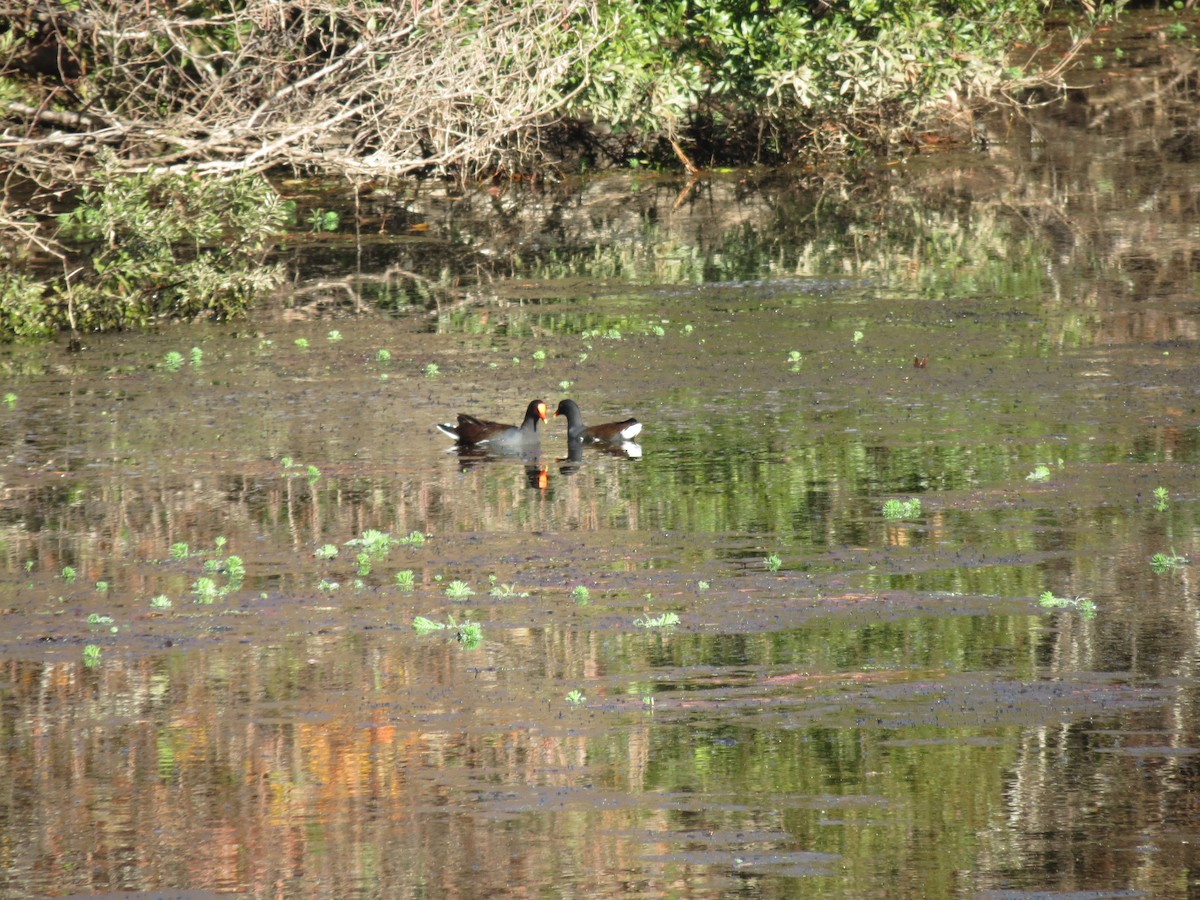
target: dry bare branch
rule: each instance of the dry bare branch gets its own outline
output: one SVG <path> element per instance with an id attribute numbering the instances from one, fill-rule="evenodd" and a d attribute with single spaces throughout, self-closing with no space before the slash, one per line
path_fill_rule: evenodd
<path id="1" fill-rule="evenodd" d="M 451 0 L 368 7 L 329 0 L 249 0 L 242 8 L 204 18 L 175 18 L 166 6 L 121 0 L 82 0 L 72 9 L 45 3 L 34 12 L 70 45 L 85 73 L 72 84 L 75 96 L 90 98 L 76 109 L 39 109 L 26 102 L 0 100 L 0 114 L 19 126 L 0 133 L 0 157 L 35 176 L 46 167 L 73 169 L 107 143 L 130 172 L 160 165 L 218 171 L 259 170 L 282 165 L 359 175 L 392 176 L 432 169 L 476 170 L 491 166 L 516 165 L 538 151 L 539 132 L 554 123 L 584 81 L 567 92 L 561 88 L 569 71 L 583 71 L 590 48 L 578 35 L 596 33 L 595 0 L 557 0 L 551 3 Z"/>

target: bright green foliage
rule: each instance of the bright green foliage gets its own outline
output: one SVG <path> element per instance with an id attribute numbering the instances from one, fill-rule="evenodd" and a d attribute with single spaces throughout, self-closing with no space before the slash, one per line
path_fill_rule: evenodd
<path id="1" fill-rule="evenodd" d="M 215 580 L 209 577 L 199 577 L 192 586 L 192 592 L 195 596 L 195 602 L 203 604 L 211 604 L 221 595 L 221 591 L 217 587 Z"/>
<path id="2" fill-rule="evenodd" d="M 610 0 L 602 5 L 601 29 L 612 32 L 588 61 L 592 78 L 578 101 L 585 114 L 635 136 L 674 135 L 689 130 L 719 156 L 723 147 L 734 148 L 731 156 L 762 155 L 785 156 L 821 133 L 836 140 L 863 135 L 888 112 L 893 122 L 954 90 L 961 95 L 996 85 L 1002 79 L 1005 49 L 1038 19 L 1042 6 L 1033 0 L 951 0 L 934 4 L 913 0 L 832 0 L 820 3 L 769 3 L 758 0 Z"/>
<path id="3" fill-rule="evenodd" d="M 99 330 L 143 326 L 163 316 L 224 318 L 242 313 L 254 297 L 278 285 L 281 275 L 277 267 L 262 265 L 262 255 L 287 221 L 287 210 L 268 182 L 258 176 L 198 177 L 157 171 L 128 177 L 101 168 L 97 183 L 81 189 L 75 209 L 59 219 L 62 239 L 80 243 L 87 259 L 80 275 L 53 285 L 53 302 L 44 307 L 45 327 L 61 327 L 72 323 L 81 330 Z"/>
<path id="4" fill-rule="evenodd" d="M 453 580 L 447 587 L 445 592 L 448 597 L 454 600 L 463 600 L 475 593 L 466 582 L 459 580 Z"/>
<path id="5" fill-rule="evenodd" d="M 240 586 L 245 577 L 245 568 L 243 560 L 234 554 L 225 559 L 222 568 L 229 580 L 229 586 L 235 589 Z"/>
<path id="6" fill-rule="evenodd" d="M 46 285 L 22 274 L 0 268 L 0 339 L 29 339 L 49 336 L 53 330 L 53 321 L 50 304 L 46 300 Z"/>
<path id="7" fill-rule="evenodd" d="M 317 209 L 312 211 L 306 221 L 310 228 L 314 232 L 336 232 L 340 224 L 340 213 L 330 210 Z"/>
<path id="8" fill-rule="evenodd" d="M 1065 598 L 1054 595 L 1052 591 L 1046 590 L 1039 597 L 1039 605 L 1044 608 L 1051 609 L 1072 609 L 1078 611 L 1086 619 L 1092 619 L 1096 613 L 1096 604 L 1089 598 L 1085 597 Z"/>
<path id="9" fill-rule="evenodd" d="M 918 497 L 905 500 L 893 499 L 885 500 L 882 509 L 882 513 L 885 519 L 905 519 L 916 518 L 921 515 L 921 502 Z"/>
<path id="10" fill-rule="evenodd" d="M 494 584 L 491 588 L 489 592 L 491 596 L 500 598 L 529 597 L 529 592 L 519 591 L 515 584 Z"/>
<path id="11" fill-rule="evenodd" d="M 413 627 L 418 635 L 426 635 L 437 631 L 452 630 L 455 638 L 467 649 L 477 649 L 482 643 L 483 637 L 481 624 L 467 619 L 460 623 L 456 622 L 452 614 L 448 614 L 446 624 L 417 615 L 413 620 Z"/>
<path id="12" fill-rule="evenodd" d="M 1179 555 L 1173 550 L 1169 553 L 1159 552 L 1154 554 L 1150 560 L 1150 564 L 1152 571 L 1156 574 L 1166 574 L 1174 571 L 1188 564 L 1189 560 L 1185 557 Z"/>
<path id="13" fill-rule="evenodd" d="M 680 623 L 680 618 L 675 612 L 667 612 L 653 617 L 647 614 L 634 620 L 634 625 L 638 627 L 647 628 L 668 628 L 676 626 Z"/>

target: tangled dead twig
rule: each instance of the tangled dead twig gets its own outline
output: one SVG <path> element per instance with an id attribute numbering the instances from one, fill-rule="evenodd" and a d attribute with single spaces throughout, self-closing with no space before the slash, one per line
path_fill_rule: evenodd
<path id="1" fill-rule="evenodd" d="M 548 5 L 456 0 L 368 7 L 322 0 L 252 0 L 231 12 L 192 19 L 155 4 L 84 0 L 72 8 L 43 2 L 27 15 L 41 33 L 70 48 L 77 77 L 66 79 L 77 102 L 55 106 L 14 99 L 0 100 L 0 110 L 9 125 L 0 136 L 0 159 L 37 181 L 79 171 L 104 146 L 112 149 L 127 172 L 157 167 L 219 172 L 252 171 L 281 166 L 339 172 L 352 176 L 398 176 L 420 171 L 502 166 L 537 153 L 539 136 L 586 84 L 586 60 L 599 35 L 592 0 L 562 0 Z M 16 42 L 0 65 L 5 72 L 22 65 L 22 44 Z"/>

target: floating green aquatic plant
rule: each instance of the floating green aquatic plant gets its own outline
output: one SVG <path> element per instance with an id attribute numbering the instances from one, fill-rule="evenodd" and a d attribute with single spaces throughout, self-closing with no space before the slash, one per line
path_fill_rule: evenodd
<path id="1" fill-rule="evenodd" d="M 190 358 L 192 366 L 199 366 L 202 364 L 203 354 L 203 350 L 199 347 L 192 347 L 190 353 Z"/>
<path id="2" fill-rule="evenodd" d="M 160 610 L 169 609 L 172 605 L 172 601 L 165 595 L 160 594 L 150 599 L 150 604 L 153 609 Z"/>
<path id="3" fill-rule="evenodd" d="M 1152 571 L 1156 574 L 1165 574 L 1173 571 L 1189 563 L 1188 559 L 1175 553 L 1173 547 L 1169 554 L 1161 552 L 1153 554 L 1150 560 L 1150 564 Z"/>
<path id="4" fill-rule="evenodd" d="M 584 695 L 580 690 L 576 689 L 571 691 L 566 695 L 565 700 L 571 707 L 578 707 L 584 704 L 587 701 Z"/>
<path id="5" fill-rule="evenodd" d="M 456 629 L 456 639 L 467 649 L 477 649 L 482 643 L 483 635 L 482 630 L 482 626 L 478 623 L 470 621 L 465 621 Z"/>
<path id="6" fill-rule="evenodd" d="M 1086 618 L 1093 618 L 1096 612 L 1095 602 L 1086 597 L 1065 598 L 1054 595 L 1052 591 L 1046 590 L 1039 597 L 1039 605 L 1045 608 L 1060 608 L 1077 610 Z"/>
<path id="7" fill-rule="evenodd" d="M 61 573 L 62 578 L 68 585 L 75 582 L 77 575 L 76 570 L 70 566 L 64 566 Z"/>
<path id="8" fill-rule="evenodd" d="M 440 370 L 437 363 L 429 362 L 424 368 L 423 373 L 426 378 L 434 378 L 440 375 Z"/>
<path id="9" fill-rule="evenodd" d="M 326 544 L 314 551 L 315 558 L 328 560 L 335 558 L 339 552 L 338 548 L 332 544 Z"/>
<path id="10" fill-rule="evenodd" d="M 573 601 L 579 604 L 587 604 L 590 594 L 589 589 L 581 584 L 574 587 L 571 592 L 571 597 Z"/>
<path id="11" fill-rule="evenodd" d="M 1043 482 L 1049 479 L 1051 473 L 1049 467 L 1041 463 L 1033 469 L 1026 477 L 1026 481 Z"/>
<path id="12" fill-rule="evenodd" d="M 388 555 L 393 544 L 399 542 L 392 539 L 389 533 L 383 532 L 373 529 L 369 529 L 364 531 L 360 537 L 347 541 L 347 546 L 355 546 L 360 547 L 374 559 L 383 559 Z"/>
<path id="13" fill-rule="evenodd" d="M 314 233 L 326 232 L 331 233 L 336 231 L 340 224 L 340 214 L 334 210 L 325 210 L 321 208 L 317 208 L 311 211 L 306 221 L 310 229 Z"/>
<path id="14" fill-rule="evenodd" d="M 483 636 L 481 624 L 467 619 L 460 623 L 456 622 L 452 614 L 448 614 L 446 624 L 417 615 L 413 620 L 413 627 L 418 635 L 426 635 L 436 631 L 451 630 L 455 631 L 455 637 L 466 649 L 475 649 L 482 644 Z"/>
<path id="15" fill-rule="evenodd" d="M 192 587 L 192 592 L 195 596 L 195 602 L 203 604 L 212 604 L 221 594 L 214 579 L 206 576 L 203 576 L 196 579 Z"/>
<path id="16" fill-rule="evenodd" d="M 3 399 L 4 404 L 10 409 L 14 408 L 18 399 L 16 394 L 12 392 L 5 392 Z"/>
<path id="17" fill-rule="evenodd" d="M 653 618 L 647 614 L 634 620 L 633 624 L 638 627 L 647 628 L 663 628 L 672 627 L 678 625 L 681 621 L 678 615 L 673 612 L 667 612 Z"/>
<path id="18" fill-rule="evenodd" d="M 900 519 L 915 518 L 921 516 L 921 501 L 917 498 L 911 498 L 907 500 L 901 500 L 893 498 L 885 501 L 882 508 L 882 513 L 885 519 Z"/>
<path id="19" fill-rule="evenodd" d="M 176 561 L 187 559 L 189 555 L 189 545 L 185 542 L 177 542 L 172 544 L 169 550 L 170 558 Z"/>
<path id="20" fill-rule="evenodd" d="M 164 358 L 164 364 L 167 369 L 172 372 L 177 371 L 181 368 L 184 360 L 182 354 L 177 351 L 169 351 Z"/>
<path id="21" fill-rule="evenodd" d="M 445 593 L 451 600 L 462 600 L 474 594 L 474 592 L 467 583 L 461 580 L 454 580 L 445 588 Z"/>
<path id="22" fill-rule="evenodd" d="M 400 571 L 395 574 L 394 579 L 396 586 L 403 590 L 413 590 L 415 582 L 414 572 L 410 569 Z"/>
<path id="23" fill-rule="evenodd" d="M 423 635 L 427 634 L 450 627 L 449 625 L 432 620 L 422 616 L 415 616 L 412 623 L 414 629 L 419 635 Z"/>
<path id="24" fill-rule="evenodd" d="M 307 349 L 309 345 L 307 338 L 302 337 L 295 339 L 294 344 L 297 348 L 302 349 Z"/>
<path id="25" fill-rule="evenodd" d="M 221 570 L 228 579 L 227 590 L 231 589 L 235 590 L 240 587 L 244 579 L 246 572 L 243 560 L 239 557 L 235 555 L 231 555 L 225 559 Z"/>
<path id="26" fill-rule="evenodd" d="M 515 584 L 494 584 L 489 592 L 491 596 L 504 598 L 513 597 L 528 597 L 530 592 L 524 592 L 518 591 Z"/>
<path id="27" fill-rule="evenodd" d="M 1159 486 L 1154 489 L 1153 493 L 1156 501 L 1155 508 L 1158 511 L 1164 511 L 1169 507 L 1168 496 L 1168 491 L 1164 486 Z"/>
<path id="28" fill-rule="evenodd" d="M 101 660 L 101 649 L 98 645 L 92 644 L 88 644 L 83 649 L 83 660 L 85 667 L 92 668 L 99 664 Z"/>
<path id="29" fill-rule="evenodd" d="M 772 553 L 763 559 L 763 562 L 767 570 L 771 572 L 777 572 L 780 568 L 782 564 L 781 558 L 776 553 Z"/>

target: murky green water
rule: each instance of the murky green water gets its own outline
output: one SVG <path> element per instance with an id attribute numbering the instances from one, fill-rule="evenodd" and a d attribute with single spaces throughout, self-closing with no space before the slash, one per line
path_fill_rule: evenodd
<path id="1" fill-rule="evenodd" d="M 1198 550 L 1200 431 L 1193 163 L 1168 156 L 1129 175 L 1128 133 L 1079 132 L 1089 151 L 1062 158 L 1015 119 L 988 153 L 883 167 L 862 186 L 719 177 L 682 194 L 679 183 L 620 177 L 547 194 L 369 199 L 361 235 L 298 242 L 294 306 L 231 325 L 165 327 L 159 334 L 92 338 L 78 355 L 60 346 L 0 351 L 0 571 L 0 897 L 132 894 L 361 897 L 524 896 L 703 897 L 1190 896 L 1197 890 L 1200 606 L 1189 560 Z M 636 416 L 644 422 L 640 459 L 593 450 L 568 459 L 563 422 L 546 425 L 540 453 L 524 459 L 459 456 L 432 427 L 460 410 L 516 422 L 529 399 L 570 395 L 592 422 Z M 426 538 L 360 561 L 352 541 L 370 530 Z M 359 300 L 400 306 L 398 315 L 348 315 Z M 884 502 L 913 498 L 921 510 L 889 519 Z M 455 639 L 464 620 L 482 626 L 479 643 Z M 454 626 L 427 634 L 413 630 L 415 616 Z M 1159 574 L 1149 564 L 1155 552 L 1181 558 Z M 667 612 L 679 625 L 646 627 Z M 1067 605 L 1043 608 L 1045 590 Z"/>

